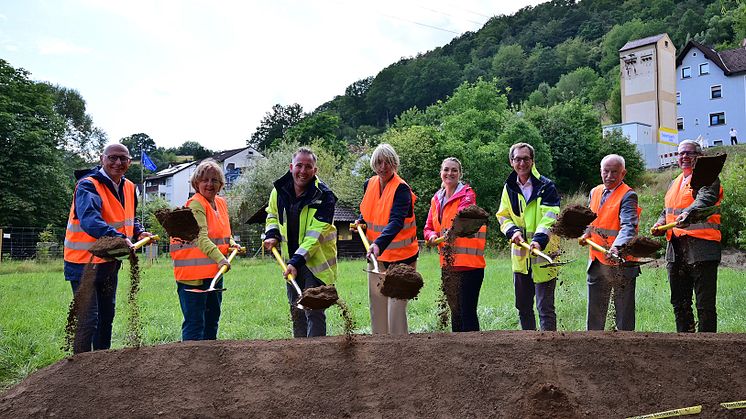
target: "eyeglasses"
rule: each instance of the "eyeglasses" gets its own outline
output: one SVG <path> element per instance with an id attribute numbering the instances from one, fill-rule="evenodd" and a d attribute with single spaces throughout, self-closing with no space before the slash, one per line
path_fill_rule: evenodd
<path id="1" fill-rule="evenodd" d="M 683 156 L 696 156 L 701 154 L 695 151 L 680 151 L 679 150 L 678 155 Z"/>
<path id="2" fill-rule="evenodd" d="M 532 159 L 531 157 L 518 157 L 516 158 L 512 158 L 512 161 L 516 163 L 527 163 L 533 160 Z"/>
<path id="3" fill-rule="evenodd" d="M 127 156 L 115 155 L 107 155 L 106 157 L 111 163 L 115 163 L 118 161 L 125 164 L 130 162 L 132 160 L 131 157 Z"/>

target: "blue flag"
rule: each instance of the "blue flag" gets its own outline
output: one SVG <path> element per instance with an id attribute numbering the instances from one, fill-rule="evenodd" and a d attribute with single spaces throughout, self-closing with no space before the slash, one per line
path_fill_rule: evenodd
<path id="1" fill-rule="evenodd" d="M 151 171 L 156 171 L 157 167 L 152 161 L 147 154 L 143 151 L 142 152 L 142 163 L 145 168 Z"/>

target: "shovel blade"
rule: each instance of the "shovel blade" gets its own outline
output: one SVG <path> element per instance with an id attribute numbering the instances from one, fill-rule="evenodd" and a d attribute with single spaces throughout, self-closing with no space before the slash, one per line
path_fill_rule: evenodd
<path id="1" fill-rule="evenodd" d="M 206 293 L 215 291 L 220 292 L 222 292 L 226 290 L 228 288 L 213 288 L 204 290 L 200 289 L 186 289 L 186 291 L 196 293 Z"/>
<path id="2" fill-rule="evenodd" d="M 549 263 L 542 265 L 538 265 L 539 268 L 547 268 L 556 267 L 568 264 L 574 262 L 574 260 L 571 260 L 567 261 L 557 261 L 550 263 Z"/>

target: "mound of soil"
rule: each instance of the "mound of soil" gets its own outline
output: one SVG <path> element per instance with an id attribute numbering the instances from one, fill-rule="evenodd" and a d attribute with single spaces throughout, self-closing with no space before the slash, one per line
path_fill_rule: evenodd
<path id="1" fill-rule="evenodd" d="M 317 287 L 309 288 L 304 290 L 298 302 L 305 307 L 311 309 L 325 309 L 335 304 L 339 298 L 335 286 L 331 285 L 325 285 Z"/>
<path id="2" fill-rule="evenodd" d="M 172 210 L 168 209 L 164 209 L 156 211 L 155 215 L 158 221 L 168 233 L 169 237 L 183 241 L 190 242 L 197 238 L 199 231 L 199 227 L 191 209 L 187 207 L 181 207 Z"/>
<path id="3" fill-rule="evenodd" d="M 655 254 L 662 246 L 660 241 L 646 237 L 641 236 L 637 236 L 620 248 L 620 256 L 624 257 L 628 256 L 637 257 L 649 257 Z"/>
<path id="4" fill-rule="evenodd" d="M 565 238 L 572 239 L 582 236 L 587 226 L 598 216 L 587 207 L 580 205 L 572 205 L 563 209 L 552 229 L 553 233 Z"/>
<path id="5" fill-rule="evenodd" d="M 723 153 L 709 156 L 701 156 L 696 159 L 691 181 L 690 182 L 690 186 L 695 194 L 701 187 L 711 185 L 718 177 L 723 167 L 727 157 L 727 154 Z"/>
<path id="6" fill-rule="evenodd" d="M 476 205 L 471 205 L 460 210 L 454 218 L 450 234 L 454 234 L 458 237 L 463 237 L 470 236 L 477 233 L 483 225 L 487 224 L 490 215 L 483 209 Z"/>
<path id="7" fill-rule="evenodd" d="M 411 266 L 404 264 L 395 264 L 387 269 L 386 274 L 382 279 L 380 291 L 382 295 L 392 298 L 401 299 L 411 299 L 416 298 L 420 290 L 424 284 L 422 276 Z"/>
<path id="8" fill-rule="evenodd" d="M 744 410 L 725 411 L 718 403 L 744 399 L 746 389 L 746 351 L 734 350 L 746 346 L 746 334 L 667 334 L 619 332 L 510 332 L 500 331 L 399 336 L 377 335 L 356 336 L 353 344 L 347 344 L 342 336 L 275 341 L 209 341 L 176 343 L 159 346 L 92 352 L 73 356 L 37 372 L 0 396 L 0 417 L 384 417 L 607 418 L 638 415 L 702 404 L 702 418 L 743 418 Z"/>
<path id="9" fill-rule="evenodd" d="M 89 250 L 90 253 L 99 258 L 108 258 L 108 259 L 122 256 L 126 256 L 131 253 L 125 238 L 110 236 L 103 236 L 96 240 Z"/>

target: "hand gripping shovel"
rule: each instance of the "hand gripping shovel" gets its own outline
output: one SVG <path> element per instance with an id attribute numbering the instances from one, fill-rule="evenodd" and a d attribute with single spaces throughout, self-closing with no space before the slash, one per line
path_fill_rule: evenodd
<path id="1" fill-rule="evenodd" d="M 719 211 L 719 206 L 715 205 L 715 206 L 706 207 L 692 210 L 682 223 L 684 226 L 702 221 Z M 666 224 L 660 226 L 651 228 L 650 233 L 653 234 L 660 231 L 664 231 L 669 230 L 677 226 L 678 222 L 674 222 Z"/>
<path id="2" fill-rule="evenodd" d="M 104 237 L 100 239 L 88 250 L 94 255 L 101 258 L 110 259 L 123 259 L 129 256 L 130 253 L 153 241 L 157 241 L 159 238 L 158 234 L 144 238 L 134 243 L 131 248 L 126 245 L 126 240 L 118 237 Z"/>
<path id="3" fill-rule="evenodd" d="M 387 274 L 380 272 L 380 271 L 378 262 L 376 258 L 373 254 L 370 254 L 369 257 L 373 265 L 373 270 L 363 269 L 367 272 L 372 273 L 383 276 Z M 367 252 L 370 248 L 370 244 L 367 237 L 363 231 L 363 224 L 357 224 L 356 226 L 359 234 Z M 351 227 L 355 225 L 351 224 Z"/>
<path id="4" fill-rule="evenodd" d="M 532 251 L 533 254 L 547 261 L 549 263 L 542 265 L 538 265 L 538 267 L 543 268 L 555 267 L 567 264 L 573 261 L 566 261 L 562 262 L 558 261 L 554 261 L 551 257 L 537 249 L 531 249 L 530 245 L 524 241 L 519 244 L 519 246 Z"/>
<path id="5" fill-rule="evenodd" d="M 229 268 L 226 266 L 222 266 L 211 281 L 209 288 L 205 290 L 199 289 L 194 288 L 186 289 L 186 291 L 197 293 L 204 293 L 208 292 L 217 291 L 221 292 L 226 290 L 226 288 L 215 288 L 216 283 L 227 270 Z M 240 249 L 234 248 L 230 254 L 227 259 L 229 263 L 231 262 Z"/>
<path id="6" fill-rule="evenodd" d="M 302 291 L 295 280 L 296 279 L 290 273 L 285 280 L 292 285 L 296 292 L 299 300 L 303 295 Z M 271 250 L 275 258 L 281 267 L 283 271 L 283 273 L 287 270 L 287 266 L 281 256 L 276 247 L 272 247 Z M 295 307 L 304 311 L 306 308 L 298 302 L 296 302 Z"/>
<path id="7" fill-rule="evenodd" d="M 585 239 L 579 238 L 578 242 L 581 246 L 588 245 L 598 251 L 603 253 L 611 260 L 617 263 L 621 266 L 626 267 L 631 267 L 638 266 L 653 262 L 654 259 L 631 261 L 626 260 L 616 255 L 610 253 L 609 250 L 602 246 L 589 239 Z"/>

